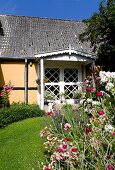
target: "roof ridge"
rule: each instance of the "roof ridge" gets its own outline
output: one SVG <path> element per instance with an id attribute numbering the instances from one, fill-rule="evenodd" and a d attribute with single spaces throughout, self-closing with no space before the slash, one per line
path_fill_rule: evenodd
<path id="1" fill-rule="evenodd" d="M 83 22 L 84 21 L 78 20 L 70 19 L 56 18 L 40 17 L 34 16 L 29 16 L 19 15 L 5 14 L 0 14 L 0 16 L 8 16 L 17 17 L 21 17 L 34 18 L 44 19 L 53 20 L 67 21 L 79 22 Z"/>

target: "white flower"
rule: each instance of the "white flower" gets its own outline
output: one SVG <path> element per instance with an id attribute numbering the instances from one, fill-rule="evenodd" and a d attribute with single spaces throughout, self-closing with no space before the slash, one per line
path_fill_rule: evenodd
<path id="1" fill-rule="evenodd" d="M 92 124 L 87 123 L 86 126 L 90 126 Z"/>
<path id="2" fill-rule="evenodd" d="M 106 82 L 108 81 L 107 77 L 105 75 L 102 79 L 101 77 L 101 82 L 105 83 Z"/>
<path id="3" fill-rule="evenodd" d="M 104 71 L 100 71 L 99 75 L 101 79 L 101 82 L 104 82 L 102 83 L 107 82 L 108 78 L 107 79 L 106 72 Z"/>
<path id="4" fill-rule="evenodd" d="M 87 100 L 88 103 L 92 103 L 93 100 L 89 98 Z"/>
<path id="5" fill-rule="evenodd" d="M 114 84 L 110 82 L 106 84 L 105 88 L 107 91 L 111 90 L 114 86 Z"/>
<path id="6" fill-rule="evenodd" d="M 115 129 L 114 128 L 111 124 L 107 124 L 106 126 L 105 124 L 105 131 L 107 132 L 111 132 Z"/>
<path id="7" fill-rule="evenodd" d="M 99 105 L 102 104 L 98 101 L 94 101 L 93 100 L 92 105 Z"/>
<path id="8" fill-rule="evenodd" d="M 105 83 L 103 82 L 109 82 L 114 79 L 115 79 L 115 72 L 110 72 L 100 71 L 99 75 L 101 79 L 101 82 Z"/>
<path id="9" fill-rule="evenodd" d="M 83 104 L 86 99 L 81 99 L 80 102 L 80 104 Z"/>
<path id="10" fill-rule="evenodd" d="M 86 112 L 88 112 L 88 109 L 86 108 L 83 110 Z"/>
<path id="11" fill-rule="evenodd" d="M 115 72 L 111 72 L 111 78 L 115 79 Z"/>
<path id="12" fill-rule="evenodd" d="M 107 93 L 103 91 L 103 96 L 108 97 L 109 97 L 111 96 Z"/>

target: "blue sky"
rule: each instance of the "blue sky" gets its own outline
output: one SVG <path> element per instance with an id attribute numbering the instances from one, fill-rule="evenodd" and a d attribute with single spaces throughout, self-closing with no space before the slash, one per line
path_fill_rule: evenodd
<path id="1" fill-rule="evenodd" d="M 0 14 L 10 14 L 14 15 L 31 16 L 39 17 L 52 18 L 71 19 L 80 20 L 88 18 L 92 17 L 91 16 L 94 12 L 98 12 L 98 7 L 101 0 L 0 0 Z"/>

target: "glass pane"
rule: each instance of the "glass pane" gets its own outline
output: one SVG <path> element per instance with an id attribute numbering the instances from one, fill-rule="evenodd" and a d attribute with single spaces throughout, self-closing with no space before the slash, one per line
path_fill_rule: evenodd
<path id="1" fill-rule="evenodd" d="M 64 69 L 64 82 L 78 82 L 78 70 L 76 69 Z"/>
<path id="2" fill-rule="evenodd" d="M 73 92 L 77 90 L 78 88 L 78 86 L 76 85 L 65 85 L 64 87 L 64 91 L 68 92 L 67 93 L 67 97 L 68 99 L 72 99 L 73 97 Z"/>
<path id="3" fill-rule="evenodd" d="M 56 69 L 49 68 L 45 69 L 45 78 L 48 79 L 48 82 L 59 82 L 59 69 Z"/>
<path id="4" fill-rule="evenodd" d="M 45 87 L 45 91 L 52 92 L 50 93 L 56 94 L 54 95 L 58 98 L 56 99 L 59 99 L 59 86 L 57 85 L 52 85 L 54 86 L 50 85 L 46 85 Z"/>

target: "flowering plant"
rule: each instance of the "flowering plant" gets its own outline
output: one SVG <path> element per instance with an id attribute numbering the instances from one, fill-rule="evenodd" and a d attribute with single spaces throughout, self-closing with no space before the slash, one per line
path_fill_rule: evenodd
<path id="1" fill-rule="evenodd" d="M 82 95 L 82 91 L 78 90 L 77 90 L 73 92 L 73 99 L 80 99 Z"/>
<path id="2" fill-rule="evenodd" d="M 0 94 L 0 95 L 2 99 L 1 98 L 2 107 L 7 107 L 9 104 L 9 97 L 10 93 L 13 89 L 13 86 L 9 80 L 9 83 L 8 83 L 4 85 L 2 90 Z"/>
<path id="3" fill-rule="evenodd" d="M 63 170 L 87 170 L 99 170 L 103 169 L 108 170 L 115 170 L 115 112 L 114 114 L 115 103 L 113 104 L 110 99 L 115 97 L 111 91 L 115 86 L 114 80 L 107 81 L 114 83 L 112 87 L 106 89 L 107 82 L 104 82 L 103 89 L 102 91 L 100 90 L 101 86 L 101 80 L 100 76 L 96 85 L 96 89 L 92 84 L 92 80 L 90 78 L 90 84 L 87 88 L 85 98 L 82 98 L 78 109 L 73 111 L 72 109 L 73 108 L 66 104 L 66 108 L 58 116 L 54 113 L 50 114 L 50 119 L 51 117 L 52 122 L 49 126 L 41 131 L 41 136 L 44 137 L 45 141 L 44 145 L 49 154 L 48 161 L 48 165 L 44 166 L 43 169 L 58 170 L 56 169 Z M 107 101 L 109 97 L 109 102 Z"/>
<path id="4" fill-rule="evenodd" d="M 57 99 L 56 98 L 55 94 L 51 92 L 47 91 L 45 91 L 44 96 L 44 100 L 46 104 L 49 100 L 50 101 Z"/>
<path id="5" fill-rule="evenodd" d="M 106 92 L 110 94 L 110 95 L 115 97 L 115 72 L 108 72 L 102 71 L 100 72 L 101 82 L 104 83 L 105 83 L 105 88 Z"/>

